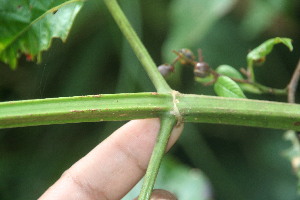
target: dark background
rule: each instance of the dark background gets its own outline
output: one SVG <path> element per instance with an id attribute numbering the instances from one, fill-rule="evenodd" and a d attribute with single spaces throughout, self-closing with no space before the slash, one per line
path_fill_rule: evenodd
<path id="1" fill-rule="evenodd" d="M 201 7 L 195 16 L 189 16 L 191 20 L 177 19 L 174 13 L 187 8 L 173 6 L 186 1 L 174 0 L 132 0 L 128 1 L 120 0 L 122 6 L 157 64 L 170 63 L 175 56 L 169 48 L 181 44 L 180 48 L 188 47 L 194 51 L 198 48 L 203 49 L 204 59 L 214 68 L 222 64 L 228 64 L 238 68 L 246 66 L 246 54 L 267 39 L 278 36 L 293 38 L 294 51 L 290 52 L 282 45 L 277 45 L 263 66 L 256 68 L 257 80 L 266 85 L 283 89 L 288 82 L 298 61 L 300 53 L 300 2 L 296 0 L 270 0 L 236 1 L 222 14 L 214 18 L 209 9 Z M 55 38 L 50 49 L 43 53 L 41 65 L 29 62 L 23 56 L 16 72 L 0 62 L 0 101 L 16 100 L 113 93 L 154 91 L 154 88 L 102 2 L 98 0 L 91 0 L 86 2 L 75 21 L 67 42 L 63 43 Z M 171 152 L 175 158 L 188 166 L 201 169 L 212 182 L 214 199 L 269 199 L 278 200 L 297 199 L 297 180 L 287 158 L 282 154 L 291 144 L 283 139 L 284 131 L 267 129 L 222 125 L 200 124 L 186 124 L 184 133 Z M 70 166 L 89 151 L 124 122 L 101 122 L 4 129 L 0 130 L 0 199 L 36 199 Z M 203 86 L 193 81 L 192 69 L 184 68 L 168 79 L 173 89 L 186 93 L 214 95 L 212 88 Z M 177 28 L 185 26 L 201 30 L 197 32 L 200 36 L 193 40 L 184 34 L 171 38 Z M 286 97 L 278 97 L 270 95 L 256 95 L 246 94 L 248 98 L 262 99 L 276 101 L 286 101 Z M 192 0 L 184 6 L 196 10 Z M 211 1 L 217 4 L 221 1 Z"/>

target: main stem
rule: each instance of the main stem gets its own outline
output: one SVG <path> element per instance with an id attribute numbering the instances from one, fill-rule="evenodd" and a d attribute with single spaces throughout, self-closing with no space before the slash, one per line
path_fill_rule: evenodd
<path id="1" fill-rule="evenodd" d="M 44 125 L 86 122 L 113 121 L 159 117 L 173 109 L 172 94 L 148 93 L 127 93 L 125 94 L 91 95 L 87 96 L 69 97 L 54 98 L 7 102 L 0 102 L 0 128 L 7 128 Z M 182 117 L 184 122 L 210 123 L 217 124 L 227 124 L 280 129 L 300 131 L 300 105 L 267 101 L 244 99 L 236 99 L 201 95 L 181 94 L 176 96 L 178 110 Z"/>
<path id="2" fill-rule="evenodd" d="M 160 165 L 166 149 L 167 144 L 173 128 L 177 120 L 174 116 L 166 115 L 161 118 L 160 129 L 160 131 L 155 144 L 146 173 L 144 177 L 144 183 L 142 187 L 142 189 L 138 198 L 138 200 L 143 200 L 150 199 L 150 198 L 155 181 L 155 180 L 157 176 Z"/>
<path id="3" fill-rule="evenodd" d="M 113 17 L 126 38 L 134 51 L 136 55 L 142 64 L 147 73 L 158 92 L 164 93 L 172 91 L 171 90 L 171 89 L 159 72 L 156 65 L 134 30 L 127 19 L 116 0 L 104 0 Z"/>

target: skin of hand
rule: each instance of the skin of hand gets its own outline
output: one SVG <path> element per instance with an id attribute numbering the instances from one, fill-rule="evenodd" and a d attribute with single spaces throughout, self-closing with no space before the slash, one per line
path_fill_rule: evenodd
<path id="1" fill-rule="evenodd" d="M 112 134 L 67 170 L 63 174 L 39 199 L 42 200 L 66 200 L 92 200 L 96 199 L 107 200 L 120 200 L 144 175 L 149 162 L 160 126 L 160 120 L 156 118 L 154 119 L 132 120 L 121 127 Z M 183 125 L 174 127 L 166 149 L 169 150 L 179 137 L 183 129 Z"/>

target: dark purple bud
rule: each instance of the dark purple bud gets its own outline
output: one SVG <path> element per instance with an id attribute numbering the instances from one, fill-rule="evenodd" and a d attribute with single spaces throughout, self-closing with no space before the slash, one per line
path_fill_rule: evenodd
<path id="1" fill-rule="evenodd" d="M 195 58 L 195 57 L 192 51 L 188 49 L 184 48 L 185 49 L 181 49 L 177 52 L 180 53 L 183 57 L 179 59 L 179 62 L 184 65 L 187 64 L 191 64 L 191 60 L 192 62 Z"/>
<path id="2" fill-rule="evenodd" d="M 178 52 L 182 54 L 187 58 L 193 60 L 195 59 L 195 57 L 192 51 L 188 49 L 184 48 L 185 49 L 180 49 Z"/>
<path id="3" fill-rule="evenodd" d="M 174 67 L 171 65 L 167 64 L 163 64 L 159 66 L 158 65 L 158 69 L 161 74 L 163 74 L 161 75 L 165 77 L 167 76 L 172 72 L 174 71 Z"/>
<path id="4" fill-rule="evenodd" d="M 210 68 L 208 64 L 204 62 L 197 62 L 195 66 L 194 67 L 194 74 L 196 77 L 200 77 L 202 78 L 207 77 L 210 73 Z"/>

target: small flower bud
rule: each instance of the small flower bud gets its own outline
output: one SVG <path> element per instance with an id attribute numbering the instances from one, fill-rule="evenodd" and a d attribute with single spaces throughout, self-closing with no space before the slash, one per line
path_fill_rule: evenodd
<path id="1" fill-rule="evenodd" d="M 202 78 L 207 77 L 210 73 L 210 68 L 208 64 L 204 62 L 198 62 L 194 67 L 194 74 L 196 77 L 200 77 Z"/>
<path id="2" fill-rule="evenodd" d="M 163 74 L 161 75 L 165 77 L 167 76 L 172 72 L 174 71 L 174 67 L 171 65 L 167 64 L 163 64 L 159 66 L 158 65 L 158 69 L 161 74 Z"/>
<path id="3" fill-rule="evenodd" d="M 195 59 L 195 57 L 192 51 L 188 49 L 184 48 L 185 49 L 181 49 L 177 52 L 181 54 L 186 58 L 182 58 L 178 60 L 180 61 L 179 62 L 184 65 L 185 64 L 189 64 L 189 63 L 186 59 L 187 57 L 187 59 L 191 60 L 191 61 Z"/>

